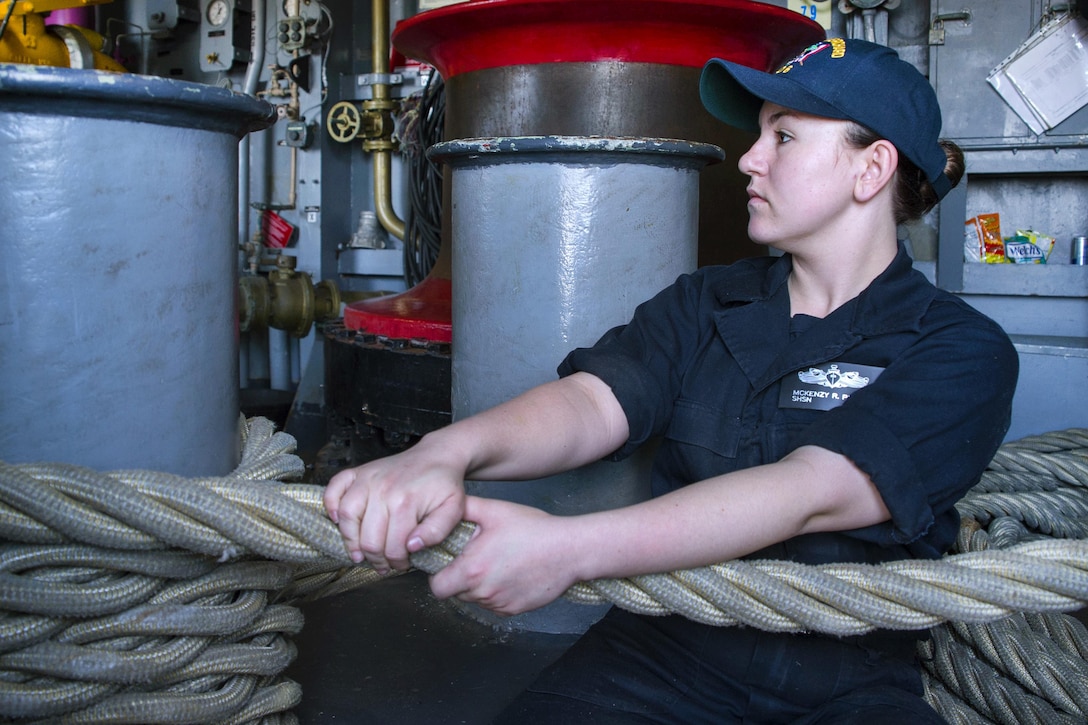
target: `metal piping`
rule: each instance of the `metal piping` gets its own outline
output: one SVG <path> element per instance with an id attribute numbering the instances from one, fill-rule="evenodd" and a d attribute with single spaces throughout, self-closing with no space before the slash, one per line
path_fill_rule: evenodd
<path id="1" fill-rule="evenodd" d="M 252 57 L 247 68 L 243 89 L 245 94 L 255 96 L 258 83 L 264 63 L 266 51 L 265 35 L 266 15 L 265 0 L 256 0 L 253 4 L 253 29 L 251 35 L 251 49 Z M 238 244 L 246 244 L 249 240 L 250 153 L 250 138 L 247 134 L 240 140 L 238 163 Z"/>
<path id="2" fill-rule="evenodd" d="M 250 136 L 246 135 L 240 140 L 238 152 L 238 177 L 237 222 L 238 244 L 243 246 L 250 243 L 249 200 L 251 189 L 251 147 Z M 247 67 L 243 88 L 244 94 L 255 97 L 265 58 L 266 48 L 265 36 L 266 14 L 265 0 L 255 0 L 253 7 L 251 42 L 251 59 Z M 256 377 L 253 373 L 255 367 L 261 368 L 266 363 L 271 366 L 266 350 L 249 354 L 254 339 L 250 334 L 245 356 L 239 355 L 239 373 L 240 387 L 244 388 L 249 386 L 250 381 Z"/>
<path id="3" fill-rule="evenodd" d="M 403 240 L 405 236 L 405 222 L 398 217 L 392 207 L 392 152 L 388 150 L 374 152 L 374 177 L 375 209 L 378 220 L 387 231 L 399 239 Z"/>
<path id="4" fill-rule="evenodd" d="M 365 109 L 369 105 L 380 112 L 390 104 L 389 84 L 384 82 L 390 71 L 389 61 L 390 51 L 389 29 L 390 17 L 388 0 L 372 0 L 372 71 L 376 81 L 372 86 L 372 101 L 363 104 Z M 385 229 L 399 239 L 403 240 L 405 236 L 405 222 L 397 216 L 392 205 L 392 145 L 388 132 L 383 134 L 379 148 L 371 148 L 373 155 L 374 193 L 375 212 L 379 221 Z"/>

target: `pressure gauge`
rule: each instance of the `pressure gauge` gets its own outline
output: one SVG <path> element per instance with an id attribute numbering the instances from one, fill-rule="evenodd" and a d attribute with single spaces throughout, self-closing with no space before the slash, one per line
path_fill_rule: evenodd
<path id="1" fill-rule="evenodd" d="M 226 24 L 230 17 L 230 8 L 228 0 L 212 0 L 208 5 L 206 11 L 206 16 L 209 23 L 213 26 L 217 27 Z"/>
<path id="2" fill-rule="evenodd" d="M 252 20 L 251 3 L 247 0 L 200 0 L 203 11 L 201 18 L 200 47 L 200 69 L 204 72 L 228 72 L 236 62 L 247 62 L 250 58 L 250 31 Z"/>

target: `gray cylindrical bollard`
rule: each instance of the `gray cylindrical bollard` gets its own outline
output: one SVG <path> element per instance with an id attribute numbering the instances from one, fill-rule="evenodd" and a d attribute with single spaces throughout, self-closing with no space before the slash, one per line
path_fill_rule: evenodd
<path id="1" fill-rule="evenodd" d="M 0 67 L 0 286 L 0 459 L 10 462 L 61 461 L 102 469 L 146 468 L 184 475 L 223 475 L 238 464 L 237 313 L 237 149 L 240 136 L 273 123 L 275 110 L 267 103 L 220 88 L 160 78 L 94 71 L 11 65 Z"/>
<path id="2" fill-rule="evenodd" d="M 696 266 L 699 169 L 724 157 L 718 146 L 674 140 L 546 136 L 453 140 L 436 145 L 429 153 L 452 168 L 453 315 L 452 410 L 456 420 L 496 405 L 536 385 L 556 378 L 556 366 L 572 348 L 590 345 L 609 328 L 627 321 L 637 305 Z M 470 493 L 525 503 L 558 514 L 580 513 L 631 504 L 648 496 L 648 466 L 644 456 L 617 463 L 597 463 L 571 472 L 532 482 L 467 482 Z M 600 610 L 560 602 L 509 621 L 510 626 L 541 631 L 579 631 L 601 614 Z"/>

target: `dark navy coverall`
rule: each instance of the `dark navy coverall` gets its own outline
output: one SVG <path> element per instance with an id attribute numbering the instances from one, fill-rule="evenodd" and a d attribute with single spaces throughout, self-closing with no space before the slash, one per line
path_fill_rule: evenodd
<path id="1" fill-rule="evenodd" d="M 791 256 L 756 258 L 687 274 L 637 309 L 630 323 L 607 332 L 594 347 L 574 350 L 558 369 L 561 376 L 585 370 L 609 384 L 627 416 L 631 437 L 612 457 L 622 458 L 652 439 L 660 440 L 651 477 L 655 495 L 727 472 L 776 461 L 800 446 L 813 445 L 845 455 L 870 476 L 890 513 L 891 521 L 857 530 L 799 536 L 749 555 L 814 564 L 940 557 L 953 545 L 960 522 L 953 505 L 976 483 L 1007 432 L 1018 369 L 1017 353 L 1000 327 L 956 297 L 934 287 L 917 271 L 902 245 L 895 260 L 865 291 L 823 319 L 791 314 L 787 283 Z M 849 723 L 942 722 L 921 698 L 921 677 L 913 652 L 920 633 L 878 632 L 857 637 L 770 633 L 747 628 L 716 628 L 677 617 L 643 617 L 613 608 L 499 718 L 501 722 Z"/>

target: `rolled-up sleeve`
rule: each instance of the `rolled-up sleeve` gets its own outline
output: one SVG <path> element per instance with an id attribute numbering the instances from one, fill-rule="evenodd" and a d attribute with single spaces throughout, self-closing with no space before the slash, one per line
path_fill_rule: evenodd
<path id="1" fill-rule="evenodd" d="M 558 367 L 559 376 L 566 376 L 578 371 L 590 373 L 608 384 L 625 412 L 630 430 L 628 441 L 611 456 L 617 460 L 631 454 L 646 441 L 662 432 L 668 423 L 681 382 L 681 376 L 699 343 L 698 321 L 702 299 L 702 275 L 698 272 L 682 276 L 673 284 L 637 307 L 629 324 L 609 330 L 593 347 L 574 349 Z"/>

